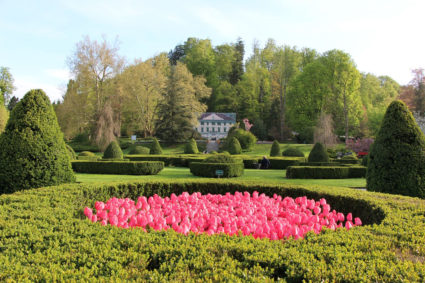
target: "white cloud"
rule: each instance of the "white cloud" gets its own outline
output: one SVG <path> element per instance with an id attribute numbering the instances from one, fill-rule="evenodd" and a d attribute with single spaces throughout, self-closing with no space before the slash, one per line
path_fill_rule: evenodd
<path id="1" fill-rule="evenodd" d="M 15 83 L 16 89 L 13 95 L 19 97 L 17 98 L 22 98 L 29 90 L 34 89 L 42 89 L 49 97 L 52 102 L 56 101 L 61 99 L 65 90 L 64 87 L 62 87 L 52 84 L 42 82 L 38 82 L 33 79 L 35 78 L 27 77 L 15 77 Z"/>
<path id="2" fill-rule="evenodd" d="M 46 69 L 45 72 L 49 77 L 62 80 L 63 81 L 67 81 L 72 78 L 72 76 L 68 69 Z"/>

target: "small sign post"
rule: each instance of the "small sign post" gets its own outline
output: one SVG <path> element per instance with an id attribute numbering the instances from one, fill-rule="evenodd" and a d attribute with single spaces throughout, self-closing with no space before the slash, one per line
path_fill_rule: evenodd
<path id="1" fill-rule="evenodd" d="M 215 174 L 219 179 L 221 175 L 222 177 L 224 173 L 224 171 L 223 170 L 217 170 L 216 169 Z"/>
<path id="2" fill-rule="evenodd" d="M 136 141 L 137 140 L 137 136 L 136 135 L 132 135 L 131 138 L 132 141 Z"/>

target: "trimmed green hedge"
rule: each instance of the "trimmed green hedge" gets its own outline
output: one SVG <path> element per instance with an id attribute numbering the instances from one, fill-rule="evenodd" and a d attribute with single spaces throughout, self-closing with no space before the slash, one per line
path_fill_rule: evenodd
<path id="1" fill-rule="evenodd" d="M 367 168 L 363 166 L 291 166 L 286 169 L 286 178 L 313 179 L 333 179 L 356 178 L 364 178 L 366 175 Z"/>
<path id="2" fill-rule="evenodd" d="M 228 163 L 215 163 L 197 162 L 193 162 L 189 164 L 190 172 L 194 175 L 204 177 L 216 177 L 216 170 L 223 170 L 223 175 L 219 177 L 227 178 L 234 177 L 239 177 L 243 175 L 244 169 L 244 165 L 242 162 Z"/>
<path id="3" fill-rule="evenodd" d="M 100 157 L 95 155 L 93 156 L 77 156 L 77 160 L 95 161 L 101 160 L 100 159 Z"/>
<path id="4" fill-rule="evenodd" d="M 102 174 L 109 174 L 132 175 L 155 175 L 159 173 L 164 167 L 164 163 L 159 161 L 132 162 L 126 161 L 100 161 L 96 162 L 86 161 L 72 161 L 72 167 L 74 171 L 79 173 Z"/>
<path id="5" fill-rule="evenodd" d="M 269 157 L 270 165 L 269 169 L 285 169 L 290 166 L 294 166 L 299 164 L 301 162 L 305 162 L 305 158 L 299 157 Z M 261 160 L 262 159 L 259 159 L 259 163 Z"/>
<path id="6" fill-rule="evenodd" d="M 7 281 L 161 281 L 276 281 L 299 282 L 304 281 L 323 282 L 425 282 L 425 200 L 414 198 L 333 187 L 281 185 L 266 185 L 225 180 L 207 180 L 191 181 L 183 180 L 175 183 L 142 182 L 111 184 L 77 184 L 35 189 L 13 194 L 0 196 L 0 281 Z M 112 197 L 128 197 L 136 200 L 139 195 L 151 196 L 157 194 L 163 197 L 184 192 L 220 193 L 256 190 L 271 196 L 275 194 L 294 197 L 305 196 L 315 199 L 325 198 L 332 208 L 343 213 L 352 212 L 354 217 L 360 217 L 365 225 L 350 230 L 340 229 L 333 231 L 325 230 L 319 235 L 310 233 L 302 240 L 272 241 L 240 236 L 193 234 L 186 236 L 176 233 L 172 230 L 158 232 L 151 230 L 144 232 L 140 229 L 124 229 L 92 223 L 84 217 L 83 211 L 85 206 L 94 207 L 95 201 L 105 201 Z"/>

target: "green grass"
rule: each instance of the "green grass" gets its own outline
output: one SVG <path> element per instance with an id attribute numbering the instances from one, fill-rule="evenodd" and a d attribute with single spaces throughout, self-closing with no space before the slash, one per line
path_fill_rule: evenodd
<path id="1" fill-rule="evenodd" d="M 244 175 L 240 177 L 226 179 L 229 180 L 235 180 L 268 183 L 281 183 L 303 185 L 321 185 L 328 186 L 351 187 L 366 187 L 366 182 L 364 178 L 346 179 L 289 179 L 285 178 L 286 174 L 286 170 L 267 170 L 245 169 Z M 108 182 L 131 181 L 137 180 L 150 181 L 172 181 L 178 179 L 185 179 L 189 180 L 200 179 L 209 179 L 206 178 L 195 176 L 191 174 L 188 168 L 176 167 L 166 167 L 157 175 L 138 176 L 130 175 L 117 175 L 95 174 L 76 174 L 78 182 L 86 183 L 101 182 Z"/>

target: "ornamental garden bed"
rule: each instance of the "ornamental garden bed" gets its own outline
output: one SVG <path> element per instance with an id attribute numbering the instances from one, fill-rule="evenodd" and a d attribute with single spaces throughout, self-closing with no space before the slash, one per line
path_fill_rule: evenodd
<path id="1" fill-rule="evenodd" d="M 277 185 L 266 185 L 225 180 L 187 182 L 183 181 L 166 183 L 160 182 L 105 184 L 72 184 L 36 189 L 0 196 L 0 280 L 31 281 L 68 281 L 95 280 L 180 281 L 184 280 L 207 281 L 261 281 L 281 279 L 294 282 L 307 281 L 410 281 L 423 282 L 425 278 L 425 200 L 413 198 L 332 187 Z M 172 230 L 158 231 L 148 228 L 146 232 L 139 228 L 124 229 L 109 225 L 103 226 L 99 223 L 92 223 L 84 214 L 84 207 L 95 207 L 96 201 L 107 202 L 111 197 L 136 199 L 142 196 L 149 197 L 157 194 L 162 197 L 171 197 L 172 193 L 179 195 L 185 192 L 207 194 L 233 194 L 237 191 L 251 193 L 257 191 L 271 197 L 276 196 L 297 198 L 304 197 L 318 201 L 324 198 L 333 209 L 346 215 L 350 212 L 362 220 L 363 225 L 349 229 L 341 228 L 335 230 L 323 229 L 320 234 L 307 233 L 303 239 L 271 240 L 236 234 L 232 236 L 225 234 L 212 235 L 189 232 L 186 236 Z"/>

